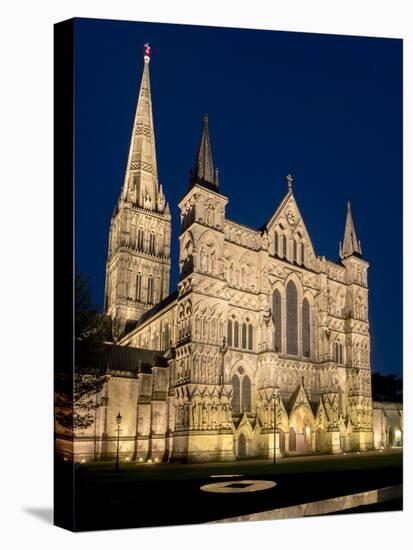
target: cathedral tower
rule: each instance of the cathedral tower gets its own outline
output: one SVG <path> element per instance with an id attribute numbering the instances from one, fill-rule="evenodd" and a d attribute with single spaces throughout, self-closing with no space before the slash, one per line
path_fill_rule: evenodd
<path id="1" fill-rule="evenodd" d="M 180 278 L 177 308 L 176 376 L 175 389 L 175 423 L 173 453 L 173 460 L 203 461 L 208 460 L 234 460 L 230 405 L 232 387 L 223 380 L 224 338 L 226 331 L 227 301 L 223 259 L 225 207 L 229 200 L 218 191 L 218 173 L 213 167 L 207 115 L 205 115 L 202 133 L 194 168 L 191 174 L 188 191 L 179 204 L 181 213 L 180 256 Z"/>
<path id="2" fill-rule="evenodd" d="M 150 56 L 150 46 L 145 44 L 144 57 L 144 66 L 131 139 L 125 177 L 121 193 L 111 219 L 105 289 L 105 313 L 113 320 L 113 337 L 118 338 L 128 331 L 144 313 L 167 296 L 169 292 L 170 262 L 171 218 L 169 207 L 158 179 L 151 95 L 149 70 Z"/>
<path id="3" fill-rule="evenodd" d="M 364 450 L 373 448 L 371 385 L 370 350 L 370 338 L 368 314 L 368 293 L 367 272 L 369 265 L 362 257 L 361 245 L 357 238 L 353 220 L 350 201 L 348 203 L 345 230 L 343 244 L 340 243 L 340 255 L 342 263 L 346 270 L 346 283 L 347 289 L 345 313 L 345 332 L 347 355 L 347 413 L 352 423 L 353 428 L 351 445 L 353 449 Z"/>

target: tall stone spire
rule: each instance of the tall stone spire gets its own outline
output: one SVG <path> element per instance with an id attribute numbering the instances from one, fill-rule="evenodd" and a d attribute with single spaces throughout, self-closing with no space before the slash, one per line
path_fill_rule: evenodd
<path id="1" fill-rule="evenodd" d="M 360 241 L 357 240 L 357 238 L 352 216 L 350 200 L 347 204 L 347 214 L 344 237 L 343 246 L 340 242 L 340 254 L 341 260 L 354 254 L 357 254 L 361 256 L 361 248 Z"/>
<path id="2" fill-rule="evenodd" d="M 114 338 L 120 338 L 134 326 L 144 313 L 163 300 L 169 293 L 171 223 L 171 214 L 162 189 L 158 182 L 149 72 L 150 48 L 146 43 L 144 53 L 144 67 L 135 116 L 123 189 L 111 219 L 106 275 L 105 296 L 105 313 L 112 319 L 112 330 Z"/>
<path id="3" fill-rule="evenodd" d="M 163 212 L 165 208 L 165 198 L 161 187 L 159 188 L 157 169 L 155 141 L 152 107 L 149 69 L 150 57 L 150 46 L 145 43 L 144 52 L 144 66 L 135 116 L 123 189 L 122 198 L 143 208 L 154 211 Z"/>
<path id="4" fill-rule="evenodd" d="M 190 187 L 196 184 L 199 184 L 214 190 L 218 191 L 218 176 L 217 171 L 214 175 L 214 170 L 212 156 L 208 125 L 208 116 L 207 113 L 204 117 L 204 124 L 199 147 L 193 171 L 192 170 L 190 181 Z"/>

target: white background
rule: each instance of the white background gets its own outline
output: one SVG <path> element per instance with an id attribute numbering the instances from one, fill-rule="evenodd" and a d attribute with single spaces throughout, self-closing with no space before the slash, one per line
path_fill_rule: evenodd
<path id="1" fill-rule="evenodd" d="M 0 237 L 0 367 L 1 371 L 0 412 L 1 486 L 0 542 L 3 548 L 86 548 L 141 547 L 148 543 L 153 548 L 219 548 L 235 544 L 240 548 L 278 548 L 285 544 L 287 548 L 298 548 L 301 543 L 306 550 L 314 548 L 407 548 L 412 537 L 412 525 L 408 526 L 411 498 L 406 498 L 406 512 L 362 515 L 215 526 L 198 526 L 72 534 L 52 526 L 44 517 L 51 517 L 52 497 L 52 233 L 52 151 L 53 147 L 52 124 L 52 24 L 74 16 L 212 25 L 404 38 L 405 94 L 405 281 L 413 281 L 412 259 L 411 121 L 412 109 L 412 19 L 408 1 L 395 0 L 323 1 L 315 0 L 251 1 L 245 2 L 133 0 L 16 1 L 2 4 L 0 42 L 0 152 Z M 408 414 L 406 436 L 405 463 L 411 463 L 412 456 L 408 436 L 411 432 L 409 399 L 413 366 L 409 343 L 412 338 L 411 318 L 406 315 L 404 329 L 405 353 L 405 409 Z M 405 311 L 412 311 L 412 291 L 405 285 Z M 411 493 L 410 476 L 407 470 L 405 480 L 406 493 Z M 388 193 L 392 192 L 393 181 L 388 181 Z M 380 223 L 371 212 L 372 223 Z"/>

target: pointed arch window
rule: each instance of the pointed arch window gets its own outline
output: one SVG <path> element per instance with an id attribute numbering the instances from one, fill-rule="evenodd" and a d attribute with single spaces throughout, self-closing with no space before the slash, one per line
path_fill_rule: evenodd
<path id="1" fill-rule="evenodd" d="M 343 364 L 344 363 L 343 352 L 343 346 L 340 341 L 339 343 L 338 340 L 335 344 L 334 357 L 335 361 L 339 364 Z"/>
<path id="2" fill-rule="evenodd" d="M 239 325 L 238 321 L 235 321 L 234 324 L 234 347 L 238 348 L 239 346 Z"/>
<path id="3" fill-rule="evenodd" d="M 242 330 L 241 347 L 244 349 L 248 348 L 247 347 L 247 327 L 246 323 L 243 323 L 242 326 Z"/>
<path id="4" fill-rule="evenodd" d="M 293 258 L 294 262 L 297 262 L 297 242 L 294 238 L 293 240 Z"/>
<path id="5" fill-rule="evenodd" d="M 241 408 L 242 412 L 251 412 L 251 383 L 249 378 L 246 374 L 242 380 L 241 404 Z"/>
<path id="6" fill-rule="evenodd" d="M 275 330 L 274 339 L 274 345 L 275 351 L 281 352 L 282 332 L 282 328 L 281 305 L 281 296 L 279 291 L 275 290 L 273 294 L 273 311 L 272 311 Z"/>
<path id="7" fill-rule="evenodd" d="M 301 242 L 301 259 L 300 257 L 301 264 L 305 265 L 305 249 L 304 242 Z"/>
<path id="8" fill-rule="evenodd" d="M 248 327 L 248 348 L 249 350 L 253 350 L 253 328 L 252 324 L 249 324 Z"/>
<path id="9" fill-rule="evenodd" d="M 310 306 L 306 297 L 303 302 L 302 309 L 302 336 L 303 352 L 303 356 L 310 359 L 311 347 L 311 337 L 310 314 Z"/>
<path id="10" fill-rule="evenodd" d="M 283 258 L 287 258 L 287 242 L 286 235 L 283 235 L 282 238 L 282 256 Z"/>
<path id="11" fill-rule="evenodd" d="M 228 320 L 227 329 L 227 340 L 228 346 L 232 346 L 233 344 L 233 325 L 231 320 Z"/>
<path id="12" fill-rule="evenodd" d="M 143 251 L 144 239 L 144 232 L 142 228 L 139 228 L 137 235 L 137 249 Z"/>
<path id="13" fill-rule="evenodd" d="M 135 295 L 136 301 L 141 301 L 141 290 L 142 280 L 141 273 L 137 273 L 136 278 L 136 288 Z"/>
<path id="14" fill-rule="evenodd" d="M 287 347 L 287 354 L 292 355 L 298 355 L 298 337 L 297 314 L 297 290 L 293 281 L 290 281 L 287 286 L 286 293 L 286 325 Z"/>
<path id="15" fill-rule="evenodd" d="M 276 230 L 274 233 L 274 253 L 277 257 L 279 254 L 279 238 L 278 233 Z"/>
<path id="16" fill-rule="evenodd" d="M 238 376 L 234 374 L 231 381 L 233 390 L 232 401 L 232 409 L 235 414 L 239 414 L 240 412 L 241 399 L 240 390 L 240 380 Z"/>
<path id="17" fill-rule="evenodd" d="M 155 233 L 153 232 L 151 232 L 150 236 L 149 247 L 149 251 L 152 255 L 153 254 L 155 253 Z"/>
<path id="18" fill-rule="evenodd" d="M 150 276 L 148 278 L 148 283 L 147 300 L 148 304 L 152 304 L 153 302 L 153 278 L 154 277 Z"/>

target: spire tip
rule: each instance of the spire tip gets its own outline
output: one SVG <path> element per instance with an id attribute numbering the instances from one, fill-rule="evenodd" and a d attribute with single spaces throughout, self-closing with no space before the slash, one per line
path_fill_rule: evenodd
<path id="1" fill-rule="evenodd" d="M 151 48 L 149 44 L 150 43 L 145 43 L 144 46 L 144 59 L 145 63 L 149 63 L 150 62 Z"/>

